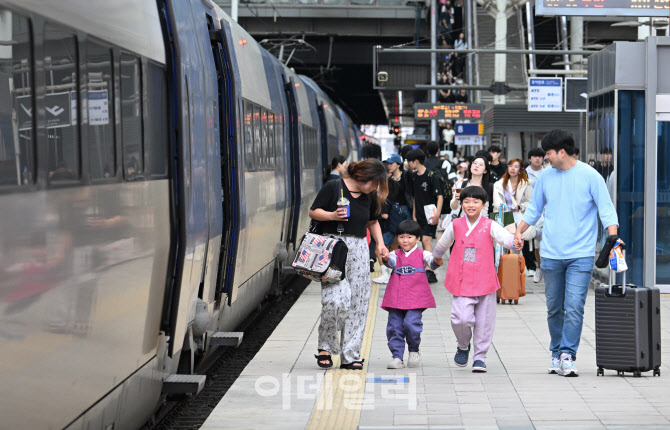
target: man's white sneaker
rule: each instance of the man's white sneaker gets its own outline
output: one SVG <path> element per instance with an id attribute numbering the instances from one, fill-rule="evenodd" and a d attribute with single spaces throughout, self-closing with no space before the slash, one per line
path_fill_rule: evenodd
<path id="1" fill-rule="evenodd" d="M 387 365 L 387 369 L 401 369 L 405 367 L 402 359 L 397 358 L 393 358 Z"/>
<path id="2" fill-rule="evenodd" d="M 542 273 L 541 269 L 538 268 L 535 272 L 533 279 L 534 283 L 537 283 L 541 281 L 542 279 Z"/>
<path id="3" fill-rule="evenodd" d="M 560 359 L 557 357 L 552 357 L 551 365 L 548 369 L 548 373 L 551 374 L 558 374 L 560 369 Z"/>
<path id="4" fill-rule="evenodd" d="M 570 377 L 578 377 L 578 370 L 575 366 L 571 355 L 566 353 L 562 353 L 560 358 L 560 362 L 559 375 Z"/>
<path id="5" fill-rule="evenodd" d="M 419 352 L 410 352 L 409 354 L 408 363 L 407 367 L 417 367 L 421 366 L 421 357 Z"/>

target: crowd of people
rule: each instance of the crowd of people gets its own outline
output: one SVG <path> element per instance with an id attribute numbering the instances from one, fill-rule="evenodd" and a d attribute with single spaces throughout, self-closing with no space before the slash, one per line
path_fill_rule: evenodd
<path id="1" fill-rule="evenodd" d="M 463 0 L 455 0 L 453 4 L 451 0 L 440 0 L 437 34 L 439 48 L 468 49 L 468 42 L 463 31 Z M 450 54 L 444 54 L 439 57 L 439 68 L 437 78 L 437 85 L 466 85 L 466 54 L 457 52 Z M 438 93 L 438 102 L 445 103 L 465 103 L 469 102 L 466 90 L 440 89 Z"/>
<path id="2" fill-rule="evenodd" d="M 594 262 L 594 249 L 598 232 L 597 217 L 610 235 L 617 235 L 618 220 L 601 171 L 579 162 L 573 137 L 567 132 L 555 130 L 544 136 L 540 148 L 533 148 L 528 154 L 528 163 L 518 158 L 504 162 L 501 148 L 493 146 L 470 157 L 438 157 L 439 143 L 430 141 L 423 149 L 404 146 L 399 154 L 391 154 L 385 161 L 367 160 L 347 166 L 341 159 L 333 159 L 332 168 L 339 171 L 322 190 L 313 205 L 309 216 L 332 226 L 345 220 L 357 224 L 347 226 L 353 236 L 344 240 L 356 250 L 347 260 L 347 279 L 335 284 L 323 284 L 318 363 L 320 367 L 332 367 L 331 354 L 341 353 L 343 368 L 361 369 L 360 345 L 369 295 L 369 275 L 362 241 L 364 225 L 368 225 L 382 270 L 381 276 L 371 281 L 387 284 L 382 306 L 388 313 L 387 336 L 392 358 L 387 367 L 393 370 L 404 367 L 405 342 L 409 349 L 408 367 L 421 366 L 420 346 L 423 310 L 436 306 L 429 284 L 437 282 L 436 269 L 448 260 L 444 286 L 452 294 L 451 323 L 457 342 L 454 364 L 466 367 L 473 348 L 472 372 L 486 372 L 486 355 L 492 341 L 496 315 L 496 293 L 500 286 L 496 273 L 493 248 L 496 243 L 515 252 L 522 252 L 535 281 L 545 278 L 551 357 L 548 372 L 567 376 L 579 376 L 575 363 L 582 329 L 584 305 Z M 347 218 L 333 203 L 338 193 L 357 201 L 356 217 Z M 502 212 L 502 219 L 493 219 Z"/>

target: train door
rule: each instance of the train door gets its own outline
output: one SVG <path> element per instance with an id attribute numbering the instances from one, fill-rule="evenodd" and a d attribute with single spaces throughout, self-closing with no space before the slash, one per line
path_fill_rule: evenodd
<path id="1" fill-rule="evenodd" d="M 222 194 L 223 228 L 220 250 L 216 284 L 215 307 L 220 307 L 223 294 L 227 295 L 229 305 L 236 298 L 232 291 L 234 276 L 234 262 L 239 228 L 238 223 L 238 192 L 236 154 L 236 139 L 235 80 L 232 61 L 230 54 L 232 48 L 229 43 L 230 25 L 225 21 L 220 21 L 222 28 L 216 28 L 213 21 L 209 20 L 210 41 L 217 73 L 220 134 L 221 178 Z"/>
<path id="2" fill-rule="evenodd" d="M 292 216 L 289 217 L 288 234 L 286 243 L 292 243 L 295 247 L 300 209 L 301 197 L 301 189 L 300 185 L 301 173 L 299 143 L 299 125 L 297 107 L 295 93 L 296 81 L 292 78 L 288 79 L 283 75 L 285 91 L 288 108 L 288 112 L 286 124 L 288 124 L 290 169 L 289 174 L 291 185 L 291 195 L 290 206 Z"/>

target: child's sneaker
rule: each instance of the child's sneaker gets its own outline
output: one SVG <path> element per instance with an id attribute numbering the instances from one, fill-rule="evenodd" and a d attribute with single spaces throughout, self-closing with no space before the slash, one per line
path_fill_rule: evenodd
<path id="1" fill-rule="evenodd" d="M 487 371 L 486 364 L 481 360 L 475 360 L 473 363 L 472 373 L 486 373 Z"/>
<path id="2" fill-rule="evenodd" d="M 456 365 L 460 367 L 464 367 L 467 365 L 470 349 L 470 345 L 468 345 L 468 349 L 466 350 L 460 350 L 457 346 L 457 351 L 454 357 L 454 361 Z"/>
<path id="3" fill-rule="evenodd" d="M 557 357 L 552 356 L 552 359 L 550 367 L 548 369 L 548 373 L 551 374 L 558 374 L 560 369 L 560 359 Z"/>
<path id="4" fill-rule="evenodd" d="M 398 358 L 393 358 L 387 365 L 387 369 L 401 369 L 405 367 L 402 359 Z"/>
<path id="5" fill-rule="evenodd" d="M 421 366 L 421 357 L 419 352 L 410 352 L 409 354 L 408 363 L 407 367 L 417 367 Z"/>
<path id="6" fill-rule="evenodd" d="M 562 353 L 560 359 L 560 366 L 558 374 L 568 377 L 578 377 L 578 370 L 575 366 L 571 355 L 566 353 Z"/>

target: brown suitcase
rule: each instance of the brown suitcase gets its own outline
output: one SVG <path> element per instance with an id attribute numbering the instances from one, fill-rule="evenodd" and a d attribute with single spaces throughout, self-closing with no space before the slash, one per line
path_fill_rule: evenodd
<path id="1" fill-rule="evenodd" d="M 498 277 L 501 287 L 497 292 L 497 303 L 513 302 L 517 305 L 519 298 L 525 296 L 525 261 L 522 255 L 510 253 L 502 256 L 499 264 Z"/>

